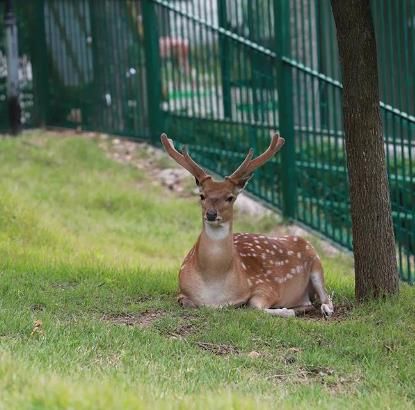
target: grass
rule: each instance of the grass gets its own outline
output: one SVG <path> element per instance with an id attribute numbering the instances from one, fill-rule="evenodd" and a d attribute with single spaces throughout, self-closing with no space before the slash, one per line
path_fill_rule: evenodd
<path id="1" fill-rule="evenodd" d="M 177 272 L 182 259 L 198 234 L 200 212 L 194 199 L 179 198 L 153 183 L 144 172 L 108 159 L 93 139 L 57 136 L 34 130 L 17 139 L 0 138 L 0 336 L 0 409 L 134 409 L 138 408 L 187 409 L 317 408 L 322 409 L 345 408 L 412 408 L 415 400 L 415 288 L 403 285 L 400 299 L 368 304 L 346 309 L 332 321 L 309 318 L 281 319 L 248 309 L 214 309 L 184 310 L 176 305 Z M 349 304 L 353 297 L 352 265 L 349 256 L 325 254 L 322 245 L 317 243 L 322 252 L 329 289 L 340 306 Z M 240 217 L 237 230 L 266 230 L 274 227 L 270 220 L 255 221 Z M 34 326 L 35 320 L 41 320 L 41 326 Z"/>

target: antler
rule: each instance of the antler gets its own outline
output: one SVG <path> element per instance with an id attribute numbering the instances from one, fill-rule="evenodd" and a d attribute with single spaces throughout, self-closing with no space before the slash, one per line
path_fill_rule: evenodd
<path id="1" fill-rule="evenodd" d="M 281 149 L 285 141 L 284 138 L 280 137 L 278 133 L 272 135 L 270 144 L 266 151 L 254 159 L 252 161 L 253 150 L 249 149 L 247 156 L 241 164 L 227 179 L 234 181 L 244 177 L 253 173 L 254 170 L 262 165 L 266 162 Z"/>
<path id="2" fill-rule="evenodd" d="M 182 153 L 178 152 L 175 148 L 172 140 L 168 138 L 166 134 L 163 133 L 161 136 L 161 141 L 166 151 L 169 155 L 172 158 L 180 165 L 190 172 L 198 181 L 199 183 L 203 183 L 207 179 L 212 177 L 206 173 L 190 156 L 186 146 L 182 151 Z"/>

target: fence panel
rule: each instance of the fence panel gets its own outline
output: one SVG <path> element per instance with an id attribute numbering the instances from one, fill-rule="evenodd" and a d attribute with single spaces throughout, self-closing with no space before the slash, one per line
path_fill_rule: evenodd
<path id="1" fill-rule="evenodd" d="M 45 0 L 41 4 L 45 28 L 47 59 L 49 70 L 48 80 L 49 100 L 47 119 L 48 125 L 98 130 L 122 135 L 146 137 L 149 133 L 148 127 L 147 96 L 144 61 L 144 51 L 141 15 L 141 1 L 123 1 L 103 0 L 99 2 L 88 0 Z"/>
<path id="2" fill-rule="evenodd" d="M 378 62 L 380 73 L 380 91 L 387 164 L 388 166 L 393 216 L 397 245 L 398 260 L 401 271 L 402 278 L 411 282 L 415 282 L 415 133 L 415 0 L 392 2 L 386 0 L 372 1 L 375 28 L 378 46 Z"/>
<path id="3" fill-rule="evenodd" d="M 265 14 L 267 4 L 273 8 L 273 2 L 247 1 L 239 3 L 233 1 L 213 2 L 183 2 L 153 1 L 157 6 L 158 23 L 162 29 L 160 41 L 163 105 L 167 129 L 173 138 L 188 145 L 195 158 L 212 171 L 222 175 L 229 174 L 242 161 L 251 146 L 259 153 L 268 146 L 271 131 L 278 129 L 278 88 L 275 61 L 275 52 L 254 41 L 258 37 L 263 43 L 273 44 L 274 28 L 272 17 Z M 257 172 L 258 176 L 250 182 L 250 192 L 275 207 L 281 207 L 282 203 L 280 172 L 282 159 L 278 156 Z M 254 8 L 256 14 L 268 19 L 266 27 L 259 24 L 260 20 L 253 20 L 247 10 Z"/>
<path id="4" fill-rule="evenodd" d="M 351 250 L 352 243 L 341 103 L 342 89 L 335 28 L 329 0 L 197 0 L 179 1 L 157 0 L 40 0 L 29 3 L 19 0 L 17 4 L 20 20 L 21 66 L 30 67 L 33 60 L 34 104 L 32 92 L 27 93 L 26 123 L 88 129 L 141 138 L 157 143 L 159 131 L 165 130 L 180 143 L 187 144 L 195 158 L 211 171 L 223 176 L 230 173 L 243 159 L 250 146 L 258 153 L 267 148 L 271 131 L 279 129 L 287 141 L 285 148 L 279 155 L 259 170 L 248 186 L 249 192 L 286 216 L 314 229 Z M 372 0 L 372 10 L 378 48 L 381 106 L 399 266 L 402 280 L 415 283 L 415 180 L 414 171 L 415 139 L 415 0 Z M 4 46 L 0 41 L 0 126 L 5 125 L 4 82 Z M 32 88 L 31 70 L 25 81 Z"/>
<path id="5" fill-rule="evenodd" d="M 341 103 L 341 80 L 335 28 L 329 0 L 284 1 L 280 0 L 230 0 L 218 2 L 170 2 L 162 0 L 152 0 L 158 7 L 159 24 L 164 30 L 160 40 L 163 93 L 163 110 L 167 119 L 166 128 L 179 141 L 189 144 L 197 159 L 205 166 L 222 175 L 228 173 L 242 158 L 250 145 L 258 152 L 265 147 L 270 129 L 285 129 L 280 118 L 287 104 L 291 104 L 293 136 L 283 133 L 295 150 L 292 184 L 297 187 L 295 207 L 290 216 L 351 250 L 352 242 Z M 393 6 L 387 0 L 372 3 L 379 55 L 381 103 L 390 180 L 398 259 L 402 280 L 415 282 L 414 240 L 415 236 L 414 216 L 415 196 L 413 171 L 414 139 L 413 96 L 407 87 L 413 79 L 415 59 L 410 50 L 414 40 L 414 0 L 407 0 Z M 283 208 L 287 191 L 282 184 L 285 169 L 277 159 L 259 172 L 247 189 L 273 207 Z M 278 80 L 278 68 L 281 63 L 290 70 L 291 102 L 283 93 L 288 71 Z M 283 33 L 278 27 L 288 20 L 289 47 L 279 47 Z M 389 79 L 398 78 L 396 85 Z"/>
<path id="6" fill-rule="evenodd" d="M 307 0 L 299 2 L 290 1 L 290 20 L 291 54 L 284 56 L 292 68 L 294 108 L 294 124 L 296 147 L 296 158 L 298 189 L 298 206 L 296 215 L 297 219 L 346 247 L 351 248 L 351 224 L 349 211 L 347 177 L 344 152 L 344 140 L 341 111 L 341 89 L 338 82 L 339 72 L 335 30 L 329 1 L 320 1 Z"/>

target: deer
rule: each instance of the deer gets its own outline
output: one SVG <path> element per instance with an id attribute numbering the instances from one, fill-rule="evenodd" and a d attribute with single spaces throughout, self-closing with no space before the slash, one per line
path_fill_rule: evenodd
<path id="1" fill-rule="evenodd" d="M 163 133 L 160 138 L 167 154 L 194 177 L 200 194 L 200 201 L 202 212 L 202 230 L 196 242 L 185 257 L 179 272 L 179 291 L 178 302 L 183 307 L 195 307 L 207 306 L 211 307 L 238 306 L 246 305 L 272 315 L 283 317 L 292 317 L 315 309 L 312 302 L 318 297 L 322 314 L 326 319 L 334 313 L 334 307 L 330 297 L 325 289 L 322 263 L 316 251 L 308 241 L 298 236 L 269 237 L 260 234 L 246 233 L 233 233 L 233 218 L 235 201 L 244 188 L 256 169 L 272 158 L 282 147 L 285 141 L 279 134 L 273 134 L 268 148 L 254 159 L 251 147 L 244 160 L 234 172 L 222 180 L 216 180 L 190 157 L 187 146 L 180 151 L 175 148 L 172 140 Z"/>

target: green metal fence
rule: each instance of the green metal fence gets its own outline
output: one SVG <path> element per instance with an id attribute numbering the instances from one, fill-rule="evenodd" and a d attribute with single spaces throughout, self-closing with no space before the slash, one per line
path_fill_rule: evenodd
<path id="1" fill-rule="evenodd" d="M 30 26 L 35 28 L 36 40 L 30 42 L 33 65 L 35 108 L 32 124 L 43 123 L 53 126 L 76 127 L 147 139 L 157 145 L 160 131 L 165 131 L 180 143 L 186 143 L 197 160 L 210 170 L 222 175 L 230 172 L 243 158 L 251 145 L 258 153 L 268 145 L 270 130 L 278 129 L 286 139 L 286 146 L 277 157 L 261 169 L 249 185 L 249 191 L 272 207 L 282 210 L 284 216 L 303 223 L 349 249 L 352 243 L 341 107 L 342 90 L 335 31 L 329 0 L 189 0 L 185 1 L 147 0 L 36 0 L 27 18 Z M 372 6 L 378 49 L 382 114 L 399 264 L 402 280 L 415 283 L 415 67 L 415 0 L 373 0 Z"/>

